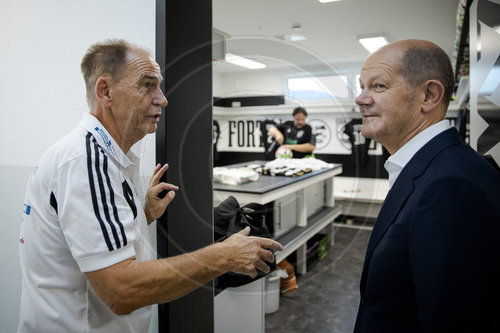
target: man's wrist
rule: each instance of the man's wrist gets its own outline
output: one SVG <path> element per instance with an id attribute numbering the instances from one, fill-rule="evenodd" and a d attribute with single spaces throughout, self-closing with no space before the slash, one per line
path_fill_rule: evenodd
<path id="1" fill-rule="evenodd" d="M 218 270 L 223 272 L 224 273 L 231 270 L 232 268 L 230 264 L 230 262 L 229 257 L 231 253 L 231 249 L 227 245 L 222 242 L 218 242 L 211 245 L 213 251 L 214 257 L 214 261 L 213 261 L 215 266 Z"/>
<path id="2" fill-rule="evenodd" d="M 147 220 L 148 224 L 155 220 L 155 218 L 153 218 L 149 212 L 149 211 L 146 206 L 147 206 L 147 203 L 146 205 L 144 208 L 144 212 L 146 217 L 146 222 Z"/>

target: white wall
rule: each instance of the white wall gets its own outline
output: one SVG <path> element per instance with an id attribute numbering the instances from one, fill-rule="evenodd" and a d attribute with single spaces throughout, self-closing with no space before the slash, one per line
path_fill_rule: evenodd
<path id="1" fill-rule="evenodd" d="M 249 70 L 232 73 L 227 73 L 214 75 L 214 96 L 219 97 L 244 96 L 271 95 L 279 95 L 283 94 L 282 83 L 282 77 L 287 72 L 278 70 L 261 70 L 253 71 Z"/>
<path id="2" fill-rule="evenodd" d="M 216 97 L 220 96 L 221 93 L 223 93 L 222 82 L 222 74 L 214 72 L 213 71 L 212 82 L 212 90 L 213 96 L 217 96 Z"/>
<path id="3" fill-rule="evenodd" d="M 0 13 L 0 44 L 2 48 L 0 56 L 0 141 L 2 146 L 0 157 L 0 209 L 1 213 L 0 238 L 1 268 L 0 287 L 0 332 L 14 332 L 17 326 L 20 300 L 21 277 L 18 256 L 18 240 L 21 212 L 27 179 L 43 153 L 53 142 L 77 125 L 83 113 L 87 111 L 84 83 L 79 67 L 81 59 L 90 44 L 108 38 L 122 38 L 147 48 L 155 54 L 155 0 L 122 0 L 118 1 L 90 0 L 83 1 L 29 0 L 2 1 Z M 153 168 L 154 158 L 154 136 L 149 136 L 134 148 L 143 158 L 142 172 L 147 175 Z"/>
<path id="4" fill-rule="evenodd" d="M 214 71 L 213 80 L 213 87 L 214 96 L 219 97 L 271 95 L 280 95 L 285 94 L 284 85 L 284 80 L 289 77 L 298 76 L 316 76 L 355 73 L 359 73 L 362 63 L 355 62 L 334 64 L 328 72 L 324 72 L 325 66 L 319 66 L 324 70 L 304 69 L 296 68 L 291 66 L 280 68 L 275 68 L 267 69 L 230 71 L 218 70 L 218 66 L 227 68 L 228 64 L 223 64 L 216 62 L 213 67 Z"/>

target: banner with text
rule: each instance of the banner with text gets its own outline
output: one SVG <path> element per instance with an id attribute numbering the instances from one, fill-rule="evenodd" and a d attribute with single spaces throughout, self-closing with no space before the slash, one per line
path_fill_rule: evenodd
<path id="1" fill-rule="evenodd" d="M 277 124 L 292 119 L 291 117 L 276 118 L 257 116 L 241 116 L 241 117 L 214 115 L 213 140 L 219 152 L 264 152 L 264 144 L 263 140 L 272 140 L 266 133 L 273 123 Z M 316 148 L 313 153 L 324 154 L 343 154 L 347 155 L 351 154 L 352 142 L 356 145 L 365 144 L 365 139 L 361 134 L 361 124 L 352 124 L 353 118 L 346 117 L 342 115 L 325 114 L 321 115 L 315 114 L 310 114 L 306 122 L 311 126 L 316 137 Z M 372 140 L 369 147 L 369 155 L 382 155 L 382 147 Z M 345 130 L 349 123 L 350 127 L 350 131 Z M 261 135 L 264 130 L 265 135 Z"/>

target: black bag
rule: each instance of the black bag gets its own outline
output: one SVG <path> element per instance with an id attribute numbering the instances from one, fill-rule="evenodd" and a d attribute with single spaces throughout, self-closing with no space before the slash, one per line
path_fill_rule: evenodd
<path id="1" fill-rule="evenodd" d="M 266 225 L 264 220 L 267 210 L 265 206 L 255 203 L 251 203 L 241 207 L 238 202 L 233 196 L 228 196 L 219 206 L 214 208 L 214 239 L 217 241 L 221 241 L 229 236 L 242 230 L 248 226 L 251 228 L 250 236 L 269 237 L 270 239 L 271 235 Z"/>
<path id="2" fill-rule="evenodd" d="M 265 217 L 267 210 L 265 206 L 259 204 L 253 203 L 240 207 L 238 201 L 232 196 L 228 196 L 219 206 L 214 208 L 214 238 L 217 242 L 222 241 L 233 234 L 238 232 L 249 226 L 251 229 L 250 236 L 254 236 L 271 238 L 271 234 L 265 223 Z M 229 287 L 235 287 L 248 284 L 268 274 L 260 271 L 254 279 L 247 275 L 228 272 L 218 277 L 215 282 L 216 289 L 223 289 Z M 266 262 L 272 271 L 277 268 L 275 261 L 272 263 Z"/>

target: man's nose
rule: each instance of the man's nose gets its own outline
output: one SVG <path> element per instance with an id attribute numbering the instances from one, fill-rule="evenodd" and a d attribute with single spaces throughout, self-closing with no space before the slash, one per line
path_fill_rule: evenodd
<path id="1" fill-rule="evenodd" d="M 365 90 L 367 89 L 363 89 L 360 94 L 356 97 L 355 102 L 356 104 L 360 106 L 363 105 L 370 105 L 373 103 L 373 99 L 371 95 Z"/>
<path id="2" fill-rule="evenodd" d="M 162 107 L 166 107 L 168 104 L 168 102 L 166 98 L 161 90 L 162 89 L 158 89 L 158 93 L 157 94 L 153 100 L 153 104 L 156 105 L 158 105 Z"/>

